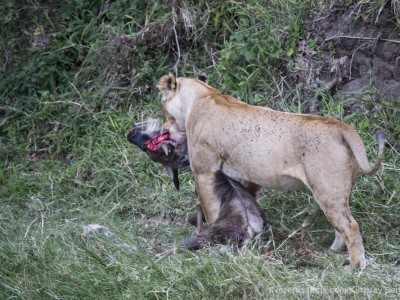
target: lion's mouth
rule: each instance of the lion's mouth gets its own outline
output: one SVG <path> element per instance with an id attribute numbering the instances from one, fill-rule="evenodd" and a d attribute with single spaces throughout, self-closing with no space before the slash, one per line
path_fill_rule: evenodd
<path id="1" fill-rule="evenodd" d="M 170 135 L 168 131 L 162 131 L 160 134 L 153 139 L 145 142 L 146 145 L 148 150 L 154 152 L 158 152 L 161 147 L 164 151 L 165 152 L 169 152 L 164 150 L 168 148 L 165 146 L 170 145 L 175 146 L 176 144 L 175 140 L 170 139 Z"/>

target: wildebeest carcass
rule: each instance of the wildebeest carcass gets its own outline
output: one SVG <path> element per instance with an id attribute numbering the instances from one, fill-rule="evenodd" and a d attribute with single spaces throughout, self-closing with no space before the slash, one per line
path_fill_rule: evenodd
<path id="1" fill-rule="evenodd" d="M 221 210 L 219 216 L 215 222 L 203 228 L 204 218 L 202 208 L 198 206 L 197 212 L 188 216 L 188 221 L 193 225 L 197 226 L 197 234 L 182 241 L 179 245 L 180 248 L 195 250 L 199 249 L 206 245 L 219 244 L 227 244 L 231 243 L 241 248 L 247 244 L 252 238 L 262 232 L 266 224 L 266 220 L 263 212 L 257 202 L 253 194 L 240 183 L 224 175 L 220 170 L 215 176 L 214 188 L 221 200 Z M 186 140 L 183 136 L 179 142 L 170 140 L 168 131 L 160 131 L 159 120 L 151 119 L 145 122 L 148 128 L 144 129 L 137 125 L 127 133 L 127 139 L 145 152 L 154 161 L 162 164 L 167 170 L 173 181 L 176 188 L 179 189 L 179 184 L 178 169 L 189 168 L 189 157 Z"/>

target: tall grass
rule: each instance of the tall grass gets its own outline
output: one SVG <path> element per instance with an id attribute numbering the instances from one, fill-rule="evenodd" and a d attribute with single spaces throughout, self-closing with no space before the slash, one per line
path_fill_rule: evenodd
<path id="1" fill-rule="evenodd" d="M 174 251 L 168 256 L 165 250 L 194 232 L 184 218 L 197 207 L 193 180 L 190 173 L 181 174 L 181 190 L 177 192 L 165 171 L 126 141 L 125 134 L 133 125 L 149 116 L 163 117 L 155 84 L 161 75 L 174 71 L 179 46 L 181 53 L 178 69 L 179 75 L 196 76 L 200 70 L 209 73 L 210 84 L 253 104 L 267 105 L 286 111 L 306 112 L 313 99 L 304 98 L 287 80 L 284 74 L 290 71 L 291 56 L 304 29 L 304 18 L 316 10 L 317 2 L 305 1 L 179 1 L 179 7 L 163 1 L 84 2 L 69 0 L 40 2 L 5 1 L 2 24 L 8 43 L 1 50 L 5 57 L 1 82 L 4 86 L 0 108 L 0 283 L 0 299 L 158 299 L 315 298 L 396 299 L 400 294 L 399 259 L 400 229 L 398 208 L 400 191 L 398 140 L 400 135 L 399 113 L 397 100 L 366 103 L 357 113 L 345 114 L 342 103 L 334 103 L 329 95 L 322 95 L 320 114 L 343 120 L 358 128 L 372 160 L 377 155 L 377 145 L 372 133 L 381 128 L 388 136 L 383 166 L 375 177 L 360 175 L 353 190 L 352 211 L 361 228 L 369 266 L 362 272 L 348 268 L 346 253 L 331 253 L 327 250 L 333 239 L 333 231 L 308 191 L 289 193 L 263 191 L 261 202 L 269 223 L 269 245 L 261 238 L 237 255 L 227 246 L 208 247 L 198 252 Z M 84 225 L 101 224 L 112 232 L 111 237 L 99 232 L 84 233 Z M 171 33 L 166 43 L 161 45 L 159 32 Z M 175 19 L 175 29 L 181 38 L 176 41 L 172 28 Z M 40 36 L 49 44 L 38 45 Z"/>

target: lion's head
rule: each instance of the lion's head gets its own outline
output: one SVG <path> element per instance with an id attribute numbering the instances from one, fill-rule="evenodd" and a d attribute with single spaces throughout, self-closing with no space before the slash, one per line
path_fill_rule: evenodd
<path id="1" fill-rule="evenodd" d="M 163 128 L 169 131 L 172 139 L 178 140 L 186 134 L 185 127 L 186 120 L 191 110 L 193 104 L 197 99 L 206 97 L 212 92 L 219 92 L 205 83 L 206 79 L 206 75 L 200 74 L 199 79 L 185 78 L 180 77 L 176 78 L 174 75 L 171 74 L 161 77 L 158 87 L 162 95 L 162 100 L 163 112 L 165 117 L 165 121 Z"/>

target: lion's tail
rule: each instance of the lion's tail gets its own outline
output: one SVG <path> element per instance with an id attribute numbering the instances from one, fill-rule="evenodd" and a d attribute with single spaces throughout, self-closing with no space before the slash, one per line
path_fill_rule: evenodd
<path id="1" fill-rule="evenodd" d="M 383 131 L 378 131 L 376 134 L 376 139 L 379 145 L 378 155 L 375 162 L 371 167 L 368 161 L 364 144 L 357 132 L 354 129 L 350 130 L 342 131 L 342 136 L 347 143 L 351 149 L 356 160 L 361 169 L 365 174 L 372 175 L 376 173 L 380 166 L 383 157 L 383 153 L 385 140 L 385 135 Z"/>

